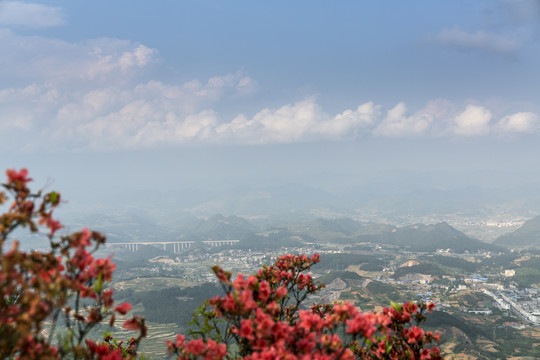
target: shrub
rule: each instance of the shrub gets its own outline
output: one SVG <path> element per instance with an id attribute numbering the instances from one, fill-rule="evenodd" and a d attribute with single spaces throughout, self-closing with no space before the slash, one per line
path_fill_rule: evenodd
<path id="1" fill-rule="evenodd" d="M 53 212 L 61 202 L 61 194 L 54 191 L 43 194 L 42 192 L 32 193 L 27 185 L 31 180 L 26 169 L 19 170 L 6 170 L 7 182 L 3 185 L 5 191 L 0 192 L 0 205 L 5 204 L 10 197 L 12 201 L 7 211 L 0 216 L 0 358 L 38 359 L 80 358 L 85 359 L 100 358 L 104 359 L 135 358 L 137 346 L 146 331 L 144 319 L 135 317 L 125 322 L 123 327 L 139 331 L 139 335 L 126 344 L 107 338 L 100 344 L 86 338 L 91 329 L 100 323 L 107 321 L 112 327 L 116 314 L 124 315 L 132 308 L 127 302 L 114 307 L 113 290 L 107 289 L 107 283 L 111 281 L 115 267 L 110 258 L 95 259 L 93 253 L 106 241 L 103 235 L 85 228 L 70 235 L 58 236 L 56 232 L 64 226 L 53 217 Z M 22 251 L 17 240 L 11 242 L 11 248 L 7 249 L 9 236 L 21 228 L 26 228 L 34 233 L 46 231 L 49 245 L 49 251 Z"/>
<path id="2" fill-rule="evenodd" d="M 425 320 L 425 311 L 431 311 L 435 305 L 420 303 L 394 304 L 380 312 L 361 313 L 352 305 L 346 302 L 333 304 L 315 305 L 306 309 L 302 307 L 309 295 L 318 291 L 324 286 L 316 283 L 306 271 L 319 261 L 319 256 L 287 255 L 278 259 L 274 265 L 264 267 L 256 274 L 246 278 L 241 274 L 231 282 L 231 274 L 216 266 L 213 269 L 226 295 L 213 298 L 200 308 L 194 319 L 195 329 L 191 331 L 192 339 L 187 341 L 184 335 L 178 335 L 176 341 L 168 343 L 169 351 L 180 359 L 216 359 L 233 358 L 258 359 L 441 359 L 439 348 L 426 346 L 438 339 L 438 334 L 423 331 L 418 325 Z"/>

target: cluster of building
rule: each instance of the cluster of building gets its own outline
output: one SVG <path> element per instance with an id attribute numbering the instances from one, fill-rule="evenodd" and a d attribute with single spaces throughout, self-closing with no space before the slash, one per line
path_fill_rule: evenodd
<path id="1" fill-rule="evenodd" d="M 514 313 L 524 320 L 536 325 L 540 325 L 540 298 L 538 289 L 528 289 L 517 291 L 506 290 L 500 291 L 491 291 L 487 289 L 483 289 L 483 293 L 487 295 L 493 299 L 495 303 L 500 309 L 512 311 Z"/>
<path id="2" fill-rule="evenodd" d="M 502 278 L 503 274 L 465 274 L 456 277 L 444 276 L 439 278 L 432 275 L 412 273 L 401 279 L 394 279 L 392 276 L 395 266 L 386 267 L 378 276 L 372 279 L 385 283 L 405 287 L 408 293 L 416 294 L 419 299 L 426 301 L 434 301 L 443 311 L 448 308 L 457 306 L 444 300 L 449 294 L 456 294 L 462 291 L 482 292 L 493 300 L 493 304 L 502 310 L 511 312 L 525 321 L 535 325 L 540 325 L 540 291 L 536 289 L 526 289 L 508 288 L 496 279 Z M 164 271 L 170 274 L 177 273 L 194 283 L 201 281 L 216 281 L 215 276 L 208 270 L 212 266 L 217 264 L 232 272 L 252 273 L 259 269 L 263 264 L 271 264 L 277 257 L 287 253 L 313 253 L 313 246 L 307 246 L 298 248 L 283 248 L 271 251 L 258 251 L 235 249 L 230 247 L 206 252 L 202 251 L 196 252 L 189 251 L 181 252 L 174 251 L 172 256 L 158 256 L 150 260 L 153 266 L 140 269 L 151 276 Z M 341 285 L 335 288 L 328 288 L 321 294 L 321 300 L 330 301 L 339 299 L 341 292 L 349 290 Z M 490 307 L 486 305 L 471 304 L 469 307 L 461 309 L 470 313 L 489 315 L 493 312 Z M 507 277 L 514 275 L 513 270 L 506 270 L 503 275 Z M 319 252 L 337 253 L 343 250 L 331 250 L 327 249 Z M 414 262 L 406 266 L 418 264 Z"/>

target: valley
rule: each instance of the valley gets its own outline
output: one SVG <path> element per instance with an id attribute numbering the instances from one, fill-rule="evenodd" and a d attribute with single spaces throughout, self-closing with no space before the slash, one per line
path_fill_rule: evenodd
<path id="1" fill-rule="evenodd" d="M 312 304 L 347 300 L 364 311 L 379 310 L 393 302 L 419 301 L 434 302 L 437 306 L 436 311 L 428 316 L 426 328 L 440 331 L 443 351 L 458 358 L 496 359 L 517 356 L 532 356 L 538 349 L 536 340 L 540 333 L 540 252 L 536 238 L 531 235 L 529 244 L 521 248 L 510 249 L 500 245 L 503 241 L 485 242 L 471 238 L 447 224 L 395 226 L 384 224 L 362 223 L 349 218 L 331 219 L 319 218 L 263 228 L 240 217 L 219 215 L 196 221 L 182 237 L 182 241 L 192 241 L 189 247 L 179 250 L 173 246 L 142 244 L 136 248 L 114 244 L 107 247 L 103 253 L 114 253 L 117 266 L 113 286 L 118 301 L 128 301 L 135 305 L 134 312 L 146 317 L 150 325 L 161 329 L 157 338 L 144 344 L 167 340 L 175 333 L 188 332 L 192 312 L 205 300 L 220 293 L 216 280 L 210 269 L 215 263 L 235 273 L 250 274 L 284 254 L 321 254 L 321 262 L 312 268 L 312 275 L 327 286 L 309 300 Z M 149 353 L 156 354 L 150 345 L 142 345 Z M 518 340 L 522 344 L 518 347 L 510 345 Z M 224 236 L 218 241 L 219 233 Z"/>

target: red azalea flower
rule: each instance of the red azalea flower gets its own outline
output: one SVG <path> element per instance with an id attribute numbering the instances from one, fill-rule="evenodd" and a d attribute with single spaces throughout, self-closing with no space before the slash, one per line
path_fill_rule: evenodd
<path id="1" fill-rule="evenodd" d="M 132 307 L 130 303 L 126 302 L 125 302 L 120 305 L 119 305 L 114 308 L 114 311 L 120 313 L 121 315 L 125 315 L 128 311 L 130 311 Z"/>
<path id="2" fill-rule="evenodd" d="M 54 235 L 55 232 L 60 229 L 64 227 L 59 221 L 55 220 L 53 220 L 50 216 L 47 221 L 47 227 L 50 228 L 50 235 Z"/>
<path id="3" fill-rule="evenodd" d="M 15 182 L 20 182 L 24 184 L 33 180 L 32 178 L 28 178 L 28 171 L 26 168 L 22 168 L 18 173 L 15 169 L 10 169 L 6 170 L 6 174 L 8 178 L 8 183 Z"/>
<path id="4" fill-rule="evenodd" d="M 195 339 L 197 340 L 192 340 L 187 343 L 186 346 L 186 350 L 192 354 L 195 355 L 200 355 L 204 352 L 205 345 L 202 339 Z"/>

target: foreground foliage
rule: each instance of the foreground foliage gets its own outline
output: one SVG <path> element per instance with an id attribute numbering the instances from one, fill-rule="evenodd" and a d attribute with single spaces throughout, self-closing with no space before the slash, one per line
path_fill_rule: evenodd
<path id="1" fill-rule="evenodd" d="M 434 304 L 394 304 L 380 312 L 362 313 L 349 303 L 314 305 L 308 309 L 301 308 L 308 296 L 320 290 L 324 286 L 316 283 L 306 271 L 319 261 L 319 256 L 287 255 L 278 259 L 274 265 L 264 267 L 256 274 L 245 278 L 241 273 L 231 282 L 231 274 L 218 267 L 212 268 L 225 292 L 224 296 L 211 299 L 199 311 L 194 321 L 196 328 L 192 332 L 193 339 L 189 341 L 182 335 L 178 335 L 176 341 L 168 343 L 169 351 L 180 359 L 219 359 L 230 358 L 261 359 L 442 359 L 439 348 L 427 346 L 438 339 L 438 335 L 423 330 L 418 325 L 425 321 L 425 312 L 433 310 Z"/>
<path id="2" fill-rule="evenodd" d="M 0 216 L 0 358 L 35 359 L 138 359 L 137 348 L 146 331 L 144 319 L 136 316 L 123 322 L 124 328 L 138 332 L 137 336 L 126 342 L 116 340 L 108 333 L 100 343 L 86 338 L 93 327 L 101 323 L 115 324 L 116 315 L 125 315 L 131 308 L 129 302 L 114 306 L 112 290 L 107 288 L 115 268 L 110 258 L 96 259 L 93 255 L 106 240 L 102 234 L 85 229 L 70 235 L 58 236 L 56 232 L 64 226 L 53 217 L 53 211 L 61 202 L 60 192 L 32 193 L 27 185 L 31 180 L 26 169 L 18 171 L 8 169 L 4 192 L 0 192 L 0 205 L 12 200 L 8 210 Z M 311 267 L 319 261 L 319 256 L 287 255 L 246 278 L 240 274 L 232 282 L 231 274 L 218 267 L 212 268 L 226 294 L 207 301 L 197 312 L 190 340 L 179 334 L 176 341 L 168 343 L 169 353 L 180 359 L 223 359 L 227 358 L 270 359 L 441 359 L 439 348 L 430 346 L 439 336 L 418 327 L 425 319 L 425 313 L 433 308 L 433 304 L 394 304 L 380 312 L 362 313 L 348 302 L 304 307 L 308 296 L 323 288 L 308 273 Z M 22 251 L 17 240 L 8 245 L 8 237 L 21 228 L 28 228 L 32 233 L 45 232 L 50 246 L 47 251 Z"/>
<path id="3" fill-rule="evenodd" d="M 144 319 L 136 317 L 125 321 L 124 328 L 138 331 L 139 335 L 125 344 L 104 339 L 103 343 L 96 343 L 85 338 L 98 323 L 108 322 L 111 326 L 115 323 L 116 314 L 124 315 L 132 308 L 127 302 L 114 307 L 113 290 L 106 288 L 116 267 L 109 258 L 95 259 L 93 253 L 106 241 L 103 235 L 85 228 L 70 235 L 59 236 L 55 233 L 64 226 L 53 217 L 54 210 L 61 202 L 60 193 L 54 191 L 47 193 L 32 193 L 27 185 L 31 180 L 26 169 L 6 171 L 7 181 L 3 186 L 6 191 L 0 192 L 0 204 L 5 204 L 8 199 L 12 200 L 8 210 L 0 216 L 0 358 L 37 359 L 50 359 L 69 358 L 92 359 L 97 358 L 108 359 L 135 358 L 137 346 L 146 331 Z M 20 249 L 18 240 L 8 244 L 8 236 L 20 228 L 28 228 L 32 233 L 45 232 L 49 242 L 49 251 L 24 251 Z"/>

